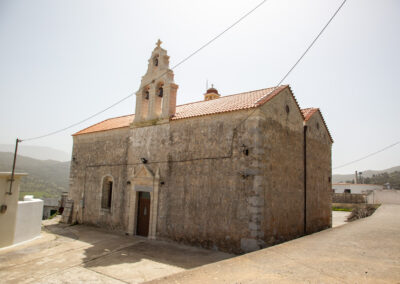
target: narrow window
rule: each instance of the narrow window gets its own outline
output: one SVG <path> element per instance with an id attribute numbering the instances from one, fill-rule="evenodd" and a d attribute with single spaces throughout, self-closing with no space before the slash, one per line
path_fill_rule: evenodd
<path id="1" fill-rule="evenodd" d="M 103 179 L 102 190 L 102 194 L 101 207 L 104 209 L 109 209 L 111 208 L 112 196 L 113 185 L 113 181 L 111 176 L 108 176 Z"/>
<path id="2" fill-rule="evenodd" d="M 163 87 L 161 86 L 158 91 L 159 91 L 158 94 L 159 97 L 163 97 Z"/>
<path id="3" fill-rule="evenodd" d="M 156 66 L 157 67 L 159 63 L 158 55 L 157 55 L 153 58 L 153 62 L 154 66 Z"/>

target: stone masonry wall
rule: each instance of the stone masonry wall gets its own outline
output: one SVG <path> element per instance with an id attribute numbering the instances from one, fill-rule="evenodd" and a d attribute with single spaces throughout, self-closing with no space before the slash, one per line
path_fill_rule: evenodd
<path id="1" fill-rule="evenodd" d="M 74 210 L 72 221 L 106 227 L 119 230 L 124 230 L 127 217 L 123 205 L 126 201 L 126 169 L 129 128 L 103 132 L 93 133 L 74 136 L 74 142 L 71 165 L 69 199 L 74 199 Z M 113 179 L 112 203 L 110 209 L 101 209 L 101 194 L 103 177 L 107 175 L 111 175 Z"/>
<path id="2" fill-rule="evenodd" d="M 241 240 L 251 238 L 249 231 L 249 223 L 251 218 L 248 205 L 253 181 L 252 178 L 243 178 L 242 173 L 251 168 L 254 163 L 253 156 L 245 156 L 240 145 L 245 142 L 249 147 L 254 148 L 255 137 L 257 124 L 247 122 L 236 131 L 232 130 L 249 112 L 242 111 L 233 113 L 174 121 L 164 125 L 136 128 L 132 129 L 132 136 L 129 154 L 129 165 L 135 173 L 140 165 L 140 158 L 144 156 L 148 161 L 147 166 L 154 172 L 159 171 L 163 184 L 159 189 L 159 201 L 157 229 L 157 237 L 163 239 L 170 239 L 181 242 L 238 253 L 244 251 L 247 247 L 242 247 Z"/>
<path id="3" fill-rule="evenodd" d="M 331 213 L 332 194 L 331 177 L 331 142 L 329 136 L 322 119 L 321 115 L 317 111 L 307 122 L 307 233 L 312 233 L 331 227 L 332 222 Z"/>
<path id="4" fill-rule="evenodd" d="M 271 245 L 295 238 L 304 234 L 304 182 L 303 147 L 303 119 L 298 107 L 287 89 L 284 94 L 276 97 L 262 107 L 260 114 L 262 118 L 259 128 L 262 134 L 262 138 L 259 149 L 259 154 L 263 162 L 263 193 L 265 197 L 264 207 L 265 209 L 262 225 L 266 245 Z"/>

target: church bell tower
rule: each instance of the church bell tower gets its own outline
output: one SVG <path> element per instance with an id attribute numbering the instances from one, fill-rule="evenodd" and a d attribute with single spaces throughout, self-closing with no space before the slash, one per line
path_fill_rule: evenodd
<path id="1" fill-rule="evenodd" d="M 169 57 L 166 50 L 160 47 L 162 42 L 158 40 L 155 48 L 152 53 L 151 57 L 148 61 L 148 68 L 146 73 L 142 78 L 140 87 L 136 94 L 136 106 L 135 117 L 132 126 L 135 127 L 166 123 L 175 114 L 176 108 L 176 98 L 178 86 L 174 82 L 174 76 L 173 72 L 169 67 Z"/>

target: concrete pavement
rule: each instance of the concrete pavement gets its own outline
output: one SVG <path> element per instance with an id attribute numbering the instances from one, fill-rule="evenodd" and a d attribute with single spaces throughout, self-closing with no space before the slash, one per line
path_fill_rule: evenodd
<path id="1" fill-rule="evenodd" d="M 252 253 L 211 264 L 156 280 L 149 283 L 400 283 L 400 205 L 382 205 L 372 216 L 349 223 L 345 225 L 324 231 Z"/>
<path id="2" fill-rule="evenodd" d="M 120 235 L 92 227 L 79 225 L 75 226 L 67 226 L 50 222 L 42 232 L 42 237 L 28 243 L 5 249 L 0 250 L 0 283 L 140 283 L 210 263 L 233 257 L 234 255 L 166 242 L 149 240 L 144 238 Z"/>
<path id="3" fill-rule="evenodd" d="M 41 238 L 15 247 L 0 250 L 0 283 L 138 283 L 152 280 L 156 283 L 267 283 L 275 282 L 286 283 L 400 283 L 400 205 L 383 205 L 370 217 L 263 250 L 237 257 L 219 252 L 158 241 L 151 241 L 143 238 L 120 235 L 88 226 L 66 226 L 58 223 L 54 220 L 44 222 L 46 226 Z M 334 214 L 334 225 L 342 224 L 346 214 Z"/>

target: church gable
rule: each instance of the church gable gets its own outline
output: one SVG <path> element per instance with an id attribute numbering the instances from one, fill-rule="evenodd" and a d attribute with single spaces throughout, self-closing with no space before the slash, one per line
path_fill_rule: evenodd
<path id="1" fill-rule="evenodd" d="M 264 105 L 260 109 L 264 117 L 272 119 L 279 122 L 280 124 L 285 125 L 290 128 L 299 131 L 299 129 L 302 129 L 304 117 L 299 106 L 297 101 L 292 92 L 289 86 L 285 86 L 285 89 L 280 92 L 274 96 L 270 99 L 264 102 Z"/>
<path id="2" fill-rule="evenodd" d="M 308 108 L 302 110 L 303 114 L 305 118 L 305 124 L 308 128 L 307 130 L 311 135 L 312 137 L 317 138 L 324 140 L 329 143 L 333 143 L 333 140 L 325 121 L 319 108 Z"/>

